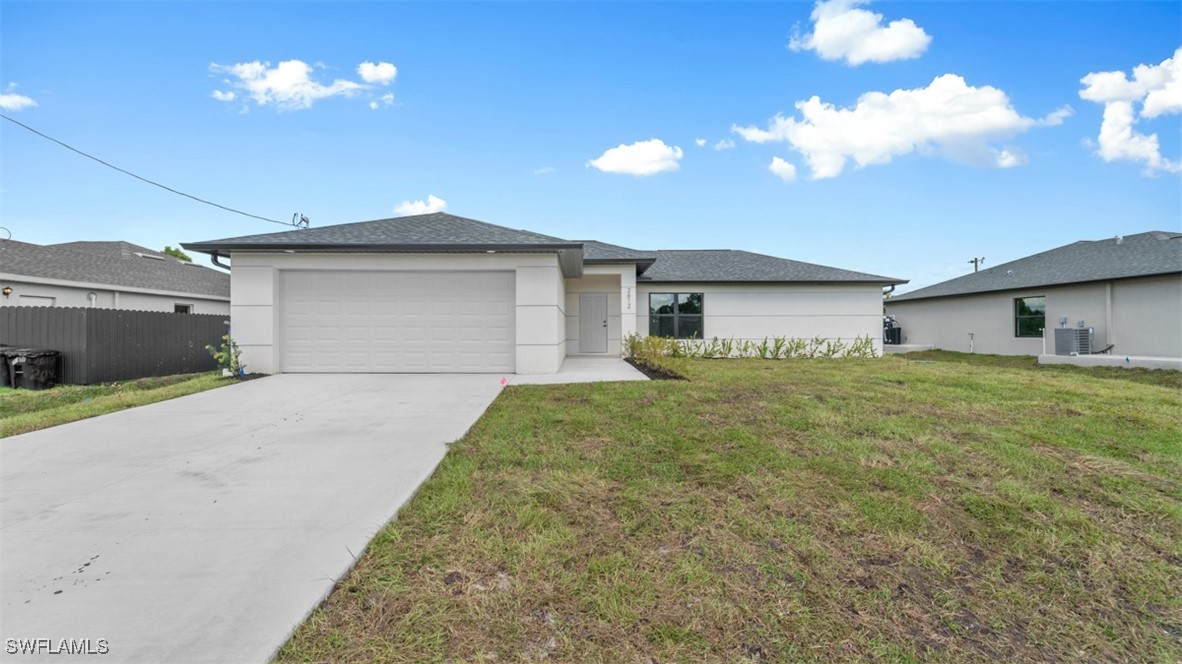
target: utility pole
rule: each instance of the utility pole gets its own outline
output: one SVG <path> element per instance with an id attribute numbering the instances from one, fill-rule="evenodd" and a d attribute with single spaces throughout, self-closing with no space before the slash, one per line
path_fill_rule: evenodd
<path id="1" fill-rule="evenodd" d="M 973 264 L 974 272 L 977 272 L 979 268 L 979 265 L 985 262 L 985 257 L 981 257 L 977 258 L 973 258 L 966 262 Z"/>

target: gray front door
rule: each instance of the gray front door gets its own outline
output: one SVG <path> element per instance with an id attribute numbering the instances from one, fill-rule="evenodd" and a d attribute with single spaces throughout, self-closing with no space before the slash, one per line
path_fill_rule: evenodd
<path id="1" fill-rule="evenodd" d="M 579 299 L 579 318 L 580 324 L 579 349 L 580 353 L 603 353 L 607 351 L 608 330 L 607 325 L 607 293 L 581 293 Z"/>

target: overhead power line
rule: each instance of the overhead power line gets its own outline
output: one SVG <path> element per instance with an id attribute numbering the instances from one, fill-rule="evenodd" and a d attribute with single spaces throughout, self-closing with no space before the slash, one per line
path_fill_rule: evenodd
<path id="1" fill-rule="evenodd" d="M 1 113 L 0 118 L 9 121 L 45 139 L 55 143 L 73 152 L 146 183 L 192 200 L 230 212 L 255 219 L 272 223 L 301 228 L 300 224 L 273 219 L 246 212 L 186 193 L 141 176 L 119 167 L 43 133 L 19 121 Z"/>

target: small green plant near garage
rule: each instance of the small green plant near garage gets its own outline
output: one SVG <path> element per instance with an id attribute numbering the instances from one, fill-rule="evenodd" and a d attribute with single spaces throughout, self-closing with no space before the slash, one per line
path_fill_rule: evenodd
<path id="1" fill-rule="evenodd" d="M 240 360 L 241 352 L 236 342 L 231 335 L 227 334 L 222 337 L 223 342 L 219 348 L 207 344 L 206 349 L 215 360 L 222 371 L 223 375 L 240 377 L 245 374 L 245 367 Z"/>

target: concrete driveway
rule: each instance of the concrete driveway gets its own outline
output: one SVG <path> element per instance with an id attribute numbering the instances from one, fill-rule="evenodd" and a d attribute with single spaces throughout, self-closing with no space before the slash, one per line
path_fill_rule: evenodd
<path id="1" fill-rule="evenodd" d="M 47 639 L 60 650 L 60 639 L 90 640 L 91 649 L 108 648 L 102 662 L 265 662 L 360 554 L 374 533 L 395 514 L 445 455 L 446 444 L 461 437 L 500 392 L 500 376 L 446 375 L 279 375 L 11 438 L 0 440 L 0 637 L 7 641 L 0 655 L 4 661 L 60 661 L 63 657 L 11 655 L 9 639 Z"/>

